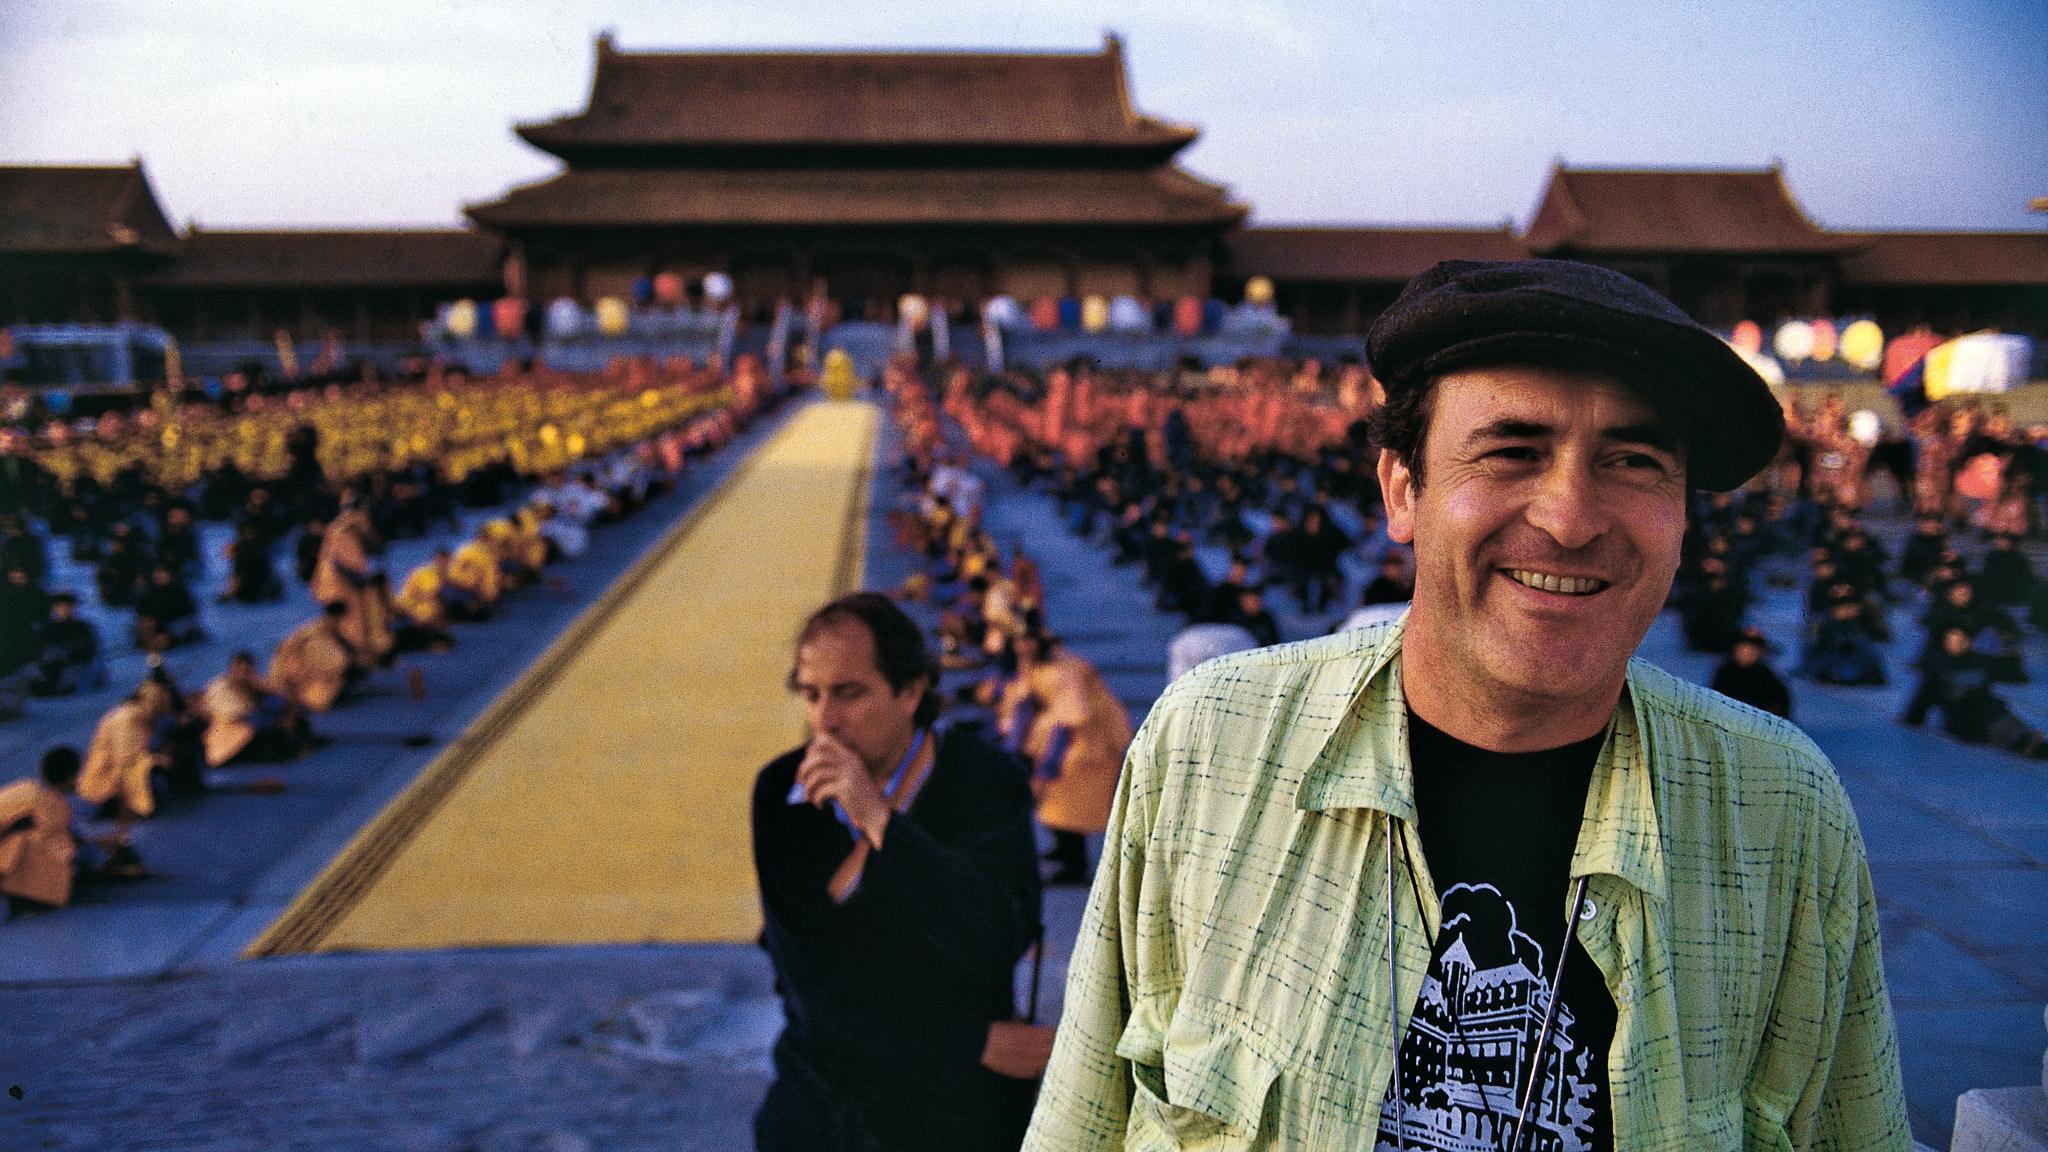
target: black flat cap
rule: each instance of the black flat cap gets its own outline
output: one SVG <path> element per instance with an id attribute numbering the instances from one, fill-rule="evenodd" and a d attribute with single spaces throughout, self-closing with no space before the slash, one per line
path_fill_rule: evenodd
<path id="1" fill-rule="evenodd" d="M 1784 435 L 1783 410 L 1765 382 L 1732 348 L 1655 291 L 1620 273 L 1574 261 L 1536 259 L 1504 262 L 1444 260 L 1414 278 L 1374 324 L 1366 337 L 1370 367 L 1390 396 L 1456 369 L 1512 364 L 1551 365 L 1605 373 L 1643 393 L 1654 407 L 1680 417 L 1689 430 L 1688 473 L 1692 483 L 1713 492 L 1737 488 L 1773 460 Z"/>

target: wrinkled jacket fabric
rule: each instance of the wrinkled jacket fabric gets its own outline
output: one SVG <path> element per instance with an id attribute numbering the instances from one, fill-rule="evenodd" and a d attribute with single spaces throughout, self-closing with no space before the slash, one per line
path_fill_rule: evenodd
<path id="1" fill-rule="evenodd" d="M 1027 1150 L 1372 1148 L 1398 1045 L 1430 961 L 1440 907 L 1416 830 L 1396 623 L 1218 659 L 1175 682 L 1146 719 L 1129 756 L 1069 975 L 1064 1016 Z M 1893 1020 L 1880 962 L 1878 919 L 1860 833 L 1838 780 L 1822 753 L 1795 727 L 1634 661 L 1593 773 L 1571 872 L 1589 878 L 1590 912 L 1574 929 L 1619 1009 L 1609 1066 L 1615 1146 L 1637 1152 L 1715 1149 L 1910 1149 Z M 1387 946 L 1391 911 L 1399 988 L 1390 998 Z"/>

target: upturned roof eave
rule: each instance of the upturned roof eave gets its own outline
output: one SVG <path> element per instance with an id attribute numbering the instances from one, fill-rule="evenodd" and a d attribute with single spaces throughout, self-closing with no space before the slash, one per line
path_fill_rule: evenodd
<path id="1" fill-rule="evenodd" d="M 675 135 L 660 137 L 589 125 L 580 116 L 514 125 L 514 133 L 530 145 L 566 161 L 604 152 L 626 153 L 694 149 L 748 149 L 865 148 L 1012 151 L 1019 149 L 1053 149 L 1110 154 L 1125 151 L 1175 155 L 1199 138 L 1199 130 L 1171 125 L 1150 125 L 1146 130 L 1115 137 L 1084 135 L 1018 139 L 911 137 L 895 138 L 748 138 Z"/>

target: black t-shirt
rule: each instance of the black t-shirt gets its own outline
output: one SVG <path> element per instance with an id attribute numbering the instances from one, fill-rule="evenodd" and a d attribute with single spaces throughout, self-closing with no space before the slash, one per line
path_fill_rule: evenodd
<path id="1" fill-rule="evenodd" d="M 1400 1054 L 1402 1121 L 1397 1141 L 1391 1093 L 1382 1114 L 1378 1149 L 1508 1148 L 1532 1047 L 1540 1033 L 1560 943 L 1566 938 L 1565 905 L 1571 892 L 1570 864 L 1602 735 L 1556 749 L 1527 753 L 1495 753 L 1458 741 L 1410 714 L 1408 718 L 1419 837 L 1441 904 L 1441 927 Z M 1559 1006 L 1531 1120 L 1536 1129 L 1527 1147 L 1567 1152 L 1614 1147 L 1606 1060 L 1616 1026 L 1616 1009 L 1598 969 L 1574 939 L 1565 968 Z"/>

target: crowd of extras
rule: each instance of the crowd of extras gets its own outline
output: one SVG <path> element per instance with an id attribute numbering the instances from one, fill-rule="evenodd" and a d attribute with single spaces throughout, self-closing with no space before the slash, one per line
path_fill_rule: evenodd
<path id="1" fill-rule="evenodd" d="M 371 682 L 402 655 L 451 652 L 459 628 L 517 614 L 521 589 L 566 585 L 545 570 L 590 548 L 593 530 L 630 516 L 675 484 L 689 458 L 723 445 L 752 414 L 726 408 L 618 450 L 534 475 L 501 458 L 466 470 L 458 482 L 430 460 L 331 477 L 322 464 L 319 434 L 310 422 L 292 431 L 284 473 L 257 478 L 227 459 L 190 485 L 163 485 L 140 454 L 103 480 L 88 472 L 55 478 L 27 453 L 25 429 L 0 428 L 0 724 L 23 717 L 50 699 L 118 689 L 83 749 L 64 743 L 43 750 L 38 773 L 0 786 L 0 885 L 12 917 L 70 903 L 75 885 L 125 881 L 148 875 L 136 831 L 166 803 L 195 803 L 212 790 L 283 791 L 283 778 L 215 770 L 298 761 L 331 742 L 319 732 L 319 717 L 376 691 Z M 264 651 L 237 645 L 215 676 L 182 684 L 162 659 L 164 652 L 206 640 L 273 635 L 259 606 L 285 600 L 295 585 L 310 593 L 311 613 Z M 387 547 L 396 540 L 435 540 L 429 559 L 403 573 L 386 569 Z M 229 525 L 224 581 L 210 576 L 201 529 L 206 521 Z M 109 658 L 123 645 L 147 655 L 140 683 L 109 685 Z M 57 550 L 72 562 L 63 570 L 91 577 L 53 586 Z M 75 820 L 74 797 L 90 818 L 88 835 Z M 105 633 L 79 610 L 88 604 L 108 627 Z"/>
<path id="2" fill-rule="evenodd" d="M 1688 648 L 1718 657 L 1711 688 L 1775 715 L 1793 716 L 1792 678 L 1828 685 L 1879 686 L 1909 676 L 1916 685 L 1898 721 L 1920 727 L 1932 716 L 1955 739 L 2048 759 L 2048 738 L 2013 710 L 2000 688 L 2030 679 L 2022 640 L 2048 628 L 2048 588 L 2023 546 L 2040 531 L 2048 430 L 2019 428 L 2005 409 L 1968 399 L 1915 410 L 1891 435 L 1858 435 L 1839 393 L 1787 400 L 1788 437 L 1775 464 L 1735 493 L 1695 493 L 1671 604 Z M 1304 384 L 1299 368 L 1254 369 L 1220 390 L 1207 377 L 1105 372 L 1078 367 L 1040 377 L 1018 374 L 975 380 L 960 372 L 943 382 L 935 407 L 961 424 L 973 446 L 1055 501 L 1068 531 L 1100 546 L 1114 564 L 1136 566 L 1156 608 L 1188 621 L 1168 656 L 1172 675 L 1211 655 L 1355 627 L 1399 615 L 1413 592 L 1413 555 L 1388 539 L 1363 406 L 1331 405 L 1332 389 Z M 966 648 L 1012 611 L 1012 593 L 987 564 L 968 569 L 944 636 L 948 652 Z M 1804 597 L 1797 623 L 1761 613 L 1773 588 Z M 1300 608 L 1293 634 L 1274 616 L 1275 596 Z"/>
<path id="3" fill-rule="evenodd" d="M 401 653 L 451 650 L 458 630 L 508 612 L 554 561 L 583 554 L 593 529 L 629 515 L 674 483 L 689 455 L 724 444 L 743 417 L 728 411 L 568 468 L 530 475 L 501 459 L 450 479 L 430 461 L 330 477 L 311 424 L 293 433 L 283 473 L 256 478 L 226 460 L 190 485 L 162 485 L 139 458 L 102 481 L 86 471 L 58 480 L 34 463 L 20 429 L 0 429 L 0 723 L 37 707 L 37 699 L 103 691 L 113 644 L 148 653 L 148 672 L 100 717 L 86 747 L 47 748 L 38 774 L 0 787 L 0 884 L 13 914 L 68 902 L 74 883 L 145 875 L 135 829 L 167 801 L 203 797 L 224 767 L 296 760 L 323 745 L 316 717 L 347 704 Z M 1006 551 L 982 523 L 985 489 L 967 457 L 978 452 L 1054 502 L 1065 529 L 1137 573 L 1155 608 L 1186 620 L 1166 659 L 1171 675 L 1211 656 L 1398 616 L 1413 592 L 1413 556 L 1386 537 L 1362 369 L 1256 363 L 1227 378 L 1071 369 L 981 377 L 892 366 L 884 375 L 903 444 L 901 505 L 890 513 L 899 545 L 922 561 L 898 595 L 931 616 L 958 708 L 985 719 L 1031 769 L 1057 884 L 1086 882 L 1085 835 L 1103 827 L 1132 721 L 1103 676 L 1050 629 L 1037 562 L 1015 543 Z M 1721 656 L 1710 686 L 1764 711 L 1792 716 L 1786 676 L 1850 687 L 1918 677 L 1900 722 L 1920 726 L 1931 716 L 1954 738 L 2048 759 L 2048 739 L 2012 709 L 1999 688 L 2028 681 L 2025 634 L 2048 629 L 2048 590 L 2022 545 L 2040 530 L 2043 439 L 1994 406 L 1947 402 L 1914 413 L 1897 437 L 1856 436 L 1839 396 L 1787 403 L 1788 438 L 1778 461 L 1737 493 L 1696 494 L 1672 604 L 1689 648 Z M 158 657 L 181 644 L 254 632 L 242 611 L 283 598 L 296 582 L 318 608 L 268 651 L 236 650 L 206 683 L 180 684 Z M 1772 588 L 1804 595 L 1797 630 L 1757 628 L 1752 619 Z M 443 542 L 402 578 L 383 566 L 390 541 L 434 537 Z M 208 582 L 200 524 L 230 524 L 225 581 Z M 1889 548 L 1867 522 L 1870 512 L 1913 519 L 1912 533 Z M 55 549 L 91 581 L 51 586 Z M 73 822 L 75 797 L 106 831 L 85 837 Z M 249 790 L 282 789 L 277 777 L 236 778 Z M 88 602 L 116 632 L 105 636 L 79 609 Z M 1284 627 L 1272 597 L 1297 607 Z M 461 539 L 462 510 L 480 525 Z"/>

